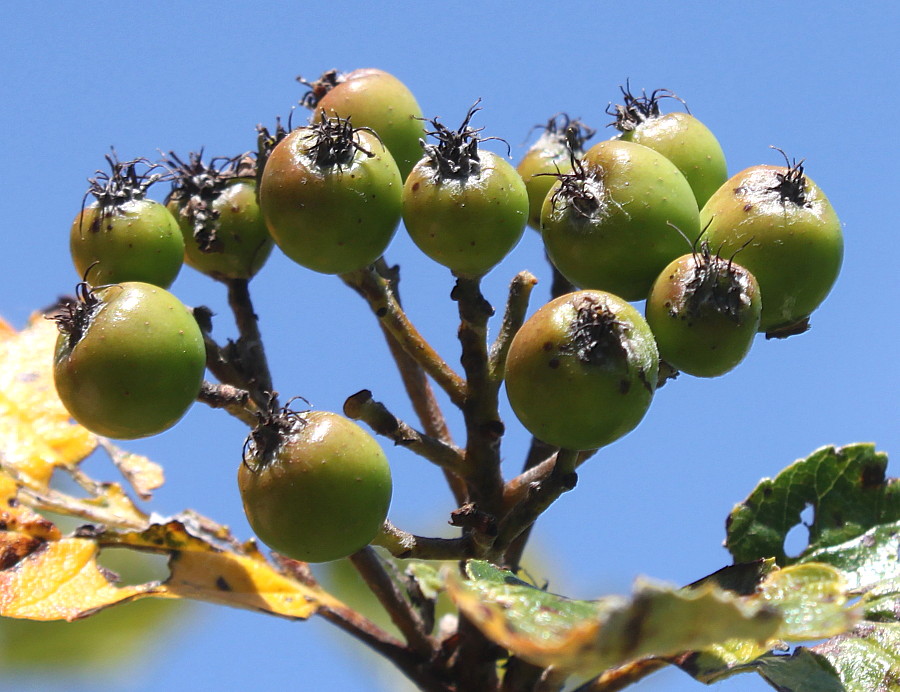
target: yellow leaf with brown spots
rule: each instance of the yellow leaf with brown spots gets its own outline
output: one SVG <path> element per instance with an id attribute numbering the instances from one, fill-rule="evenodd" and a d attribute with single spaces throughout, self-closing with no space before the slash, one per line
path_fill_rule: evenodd
<path id="1" fill-rule="evenodd" d="M 292 619 L 305 619 L 313 615 L 321 605 L 342 606 L 341 602 L 320 588 L 304 584 L 276 568 L 258 551 L 253 543 L 238 544 L 217 525 L 198 527 L 195 515 L 187 514 L 162 524 L 153 524 L 144 531 L 127 532 L 103 530 L 85 531 L 79 535 L 90 535 L 102 546 L 125 546 L 170 554 L 170 577 L 154 590 L 154 595 L 175 598 L 187 598 L 260 611 Z"/>
<path id="2" fill-rule="evenodd" d="M 87 616 L 114 604 L 145 597 L 198 600 L 265 612 L 291 619 L 308 619 L 323 605 L 342 607 L 340 602 L 318 586 L 304 583 L 270 563 L 252 543 L 240 544 L 222 527 L 197 515 L 187 514 L 163 523 L 152 523 L 142 530 L 122 531 L 88 525 L 79 529 L 74 537 L 61 537 L 55 525 L 10 497 L 0 498 L 0 520 L 5 529 L 0 532 L 0 616 L 38 620 L 72 620 Z M 169 575 L 166 580 L 133 585 L 116 585 L 114 576 L 98 564 L 97 557 L 103 548 L 129 548 L 169 555 Z"/>
<path id="3" fill-rule="evenodd" d="M 10 568 L 0 572 L 0 616 L 38 620 L 72 620 L 89 615 L 107 606 L 147 594 L 154 585 L 117 587 L 111 583 L 108 574 L 96 563 L 97 547 L 90 539 L 65 538 L 58 541 L 46 542 Z"/>

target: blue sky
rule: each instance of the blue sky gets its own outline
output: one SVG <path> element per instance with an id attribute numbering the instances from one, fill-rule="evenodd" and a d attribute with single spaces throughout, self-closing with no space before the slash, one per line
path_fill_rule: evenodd
<path id="1" fill-rule="evenodd" d="M 314 77 L 329 68 L 379 67 L 398 76 L 414 91 L 425 113 L 453 126 L 479 96 L 484 107 L 475 124 L 509 142 L 518 161 L 531 127 L 561 110 L 602 128 L 607 106 L 627 78 L 634 87 L 674 89 L 719 137 L 733 173 L 757 163 L 780 163 L 770 144 L 806 161 L 806 172 L 824 189 L 845 225 L 846 251 L 842 275 L 806 335 L 782 341 L 758 340 L 746 361 L 732 374 L 710 381 L 684 377 L 660 390 L 643 425 L 583 466 L 578 487 L 550 509 L 534 535 L 538 569 L 555 591 L 584 598 L 625 591 L 639 573 L 685 584 L 729 562 L 722 545 L 725 516 L 759 481 L 822 445 L 869 441 L 900 455 L 897 419 L 898 257 L 895 211 L 898 177 L 897 7 L 885 2 L 852 7 L 843 2 L 729 3 L 492 2 L 445 5 L 392 2 L 367 4 L 336 0 L 326 3 L 211 3 L 21 3 L 4 9 L 0 21 L 0 140 L 9 175 L 0 194 L 3 281 L 0 314 L 17 326 L 78 281 L 68 256 L 67 231 L 91 176 L 113 145 L 122 157 L 157 156 L 157 150 L 230 155 L 255 147 L 255 125 L 285 114 L 303 93 L 294 76 Z M 289 623 L 246 612 L 201 606 L 154 642 L 135 668 L 111 680 L 92 673 L 82 683 L 92 690 L 271 689 L 399 690 L 370 657 L 354 658 L 356 648 L 324 622 Z M 388 355 L 367 308 L 339 280 L 302 270 L 276 252 L 252 287 L 278 390 L 287 395 L 303 395 L 320 409 L 339 410 L 345 397 L 365 387 L 411 421 Z M 225 415 L 196 405 L 178 428 L 128 446 L 166 465 L 168 481 L 151 506 L 164 515 L 190 506 L 249 536 L 234 480 L 245 430 Z M 401 230 L 386 257 L 402 266 L 405 307 L 424 334 L 450 363 L 459 357 L 450 273 L 416 252 Z M 451 502 L 437 472 L 387 444 L 395 477 L 394 522 L 417 533 L 445 532 Z M 532 311 L 549 295 L 549 277 L 537 235 L 529 230 L 520 245 L 486 280 L 485 296 L 501 307 L 509 278 L 527 268 L 543 280 L 533 295 Z M 185 267 L 172 289 L 186 304 L 206 304 L 219 314 L 216 335 L 231 336 L 223 290 Z M 509 434 L 504 447 L 507 474 L 516 472 L 528 440 L 507 409 Z M 699 685 L 677 671 L 667 671 L 633 689 L 681 692 Z M 14 689 L 75 689 L 80 683 L 17 677 Z M 717 686 L 722 691 L 770 689 L 762 682 L 744 677 Z"/>

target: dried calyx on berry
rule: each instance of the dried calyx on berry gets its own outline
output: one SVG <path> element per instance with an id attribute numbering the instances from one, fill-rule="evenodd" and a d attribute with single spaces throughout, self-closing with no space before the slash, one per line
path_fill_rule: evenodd
<path id="1" fill-rule="evenodd" d="M 295 78 L 297 82 L 307 87 L 310 90 L 299 100 L 299 104 L 304 107 L 311 109 L 315 109 L 324 96 L 332 89 L 345 80 L 345 75 L 334 68 L 325 72 L 316 80 L 310 81 L 299 75 Z"/>
<path id="2" fill-rule="evenodd" d="M 88 230 L 98 232 L 101 228 L 104 220 L 120 212 L 122 206 L 132 201 L 145 199 L 148 190 L 154 183 L 168 178 L 168 174 L 153 172 L 162 167 L 142 157 L 126 161 L 119 161 L 114 150 L 104 156 L 110 167 L 110 173 L 97 169 L 95 177 L 88 178 L 89 186 L 82 200 L 82 219 L 84 215 L 84 206 L 89 196 L 94 196 L 99 212 L 93 218 Z"/>
<path id="3" fill-rule="evenodd" d="M 312 134 L 311 143 L 306 146 L 305 151 L 313 160 L 317 166 L 328 168 L 336 167 L 341 168 L 351 164 L 357 151 L 371 158 L 376 154 L 365 148 L 358 140 L 356 133 L 360 131 L 367 131 L 377 138 L 379 136 L 369 127 L 353 127 L 350 117 L 326 117 L 325 112 L 321 110 L 321 119 L 308 126 Z"/>
<path id="4" fill-rule="evenodd" d="M 190 152 L 186 163 L 171 150 L 163 163 L 171 172 L 173 185 L 167 201 L 175 202 L 190 221 L 197 246 L 201 252 L 221 252 L 223 243 L 217 236 L 217 221 L 220 214 L 212 205 L 234 179 L 241 178 L 256 178 L 256 163 L 251 154 L 242 154 L 235 157 L 216 157 L 204 163 L 202 151 Z"/>
<path id="5" fill-rule="evenodd" d="M 699 247 L 692 250 L 693 268 L 691 277 L 685 284 L 685 309 L 689 317 L 697 316 L 706 311 L 710 311 L 727 316 L 738 323 L 745 319 L 745 309 L 750 300 L 747 294 L 749 281 L 747 271 L 734 262 L 734 255 L 727 260 L 721 257 L 719 253 L 713 254 L 708 242 L 704 239 L 700 243 Z"/>
<path id="6" fill-rule="evenodd" d="M 570 209 L 577 218 L 592 219 L 603 209 L 604 186 L 601 177 L 591 175 L 589 171 L 585 166 L 583 160 L 575 154 L 574 150 L 570 149 L 571 172 L 549 174 L 559 179 L 559 186 L 553 190 L 550 200 L 552 208 L 559 210 L 564 209 Z"/>
<path id="7" fill-rule="evenodd" d="M 439 122 L 438 118 L 426 119 L 433 129 L 424 133 L 438 140 L 436 144 L 430 143 L 425 140 L 420 140 L 426 159 L 430 161 L 439 178 L 451 178 L 464 179 L 470 177 L 477 177 L 480 173 L 479 143 L 495 139 L 509 146 L 504 139 L 497 137 L 478 137 L 484 128 L 474 128 L 470 126 L 471 118 L 482 109 L 478 105 L 482 99 L 478 99 L 469 109 L 460 127 L 454 131 Z"/>
<path id="8" fill-rule="evenodd" d="M 561 146 L 576 156 L 580 156 L 584 150 L 584 146 L 596 133 L 596 129 L 588 127 L 580 118 L 572 119 L 567 113 L 557 113 L 544 124 L 535 127 L 543 130 L 535 147 L 552 145 Z"/>
<path id="9" fill-rule="evenodd" d="M 805 159 L 791 161 L 783 150 L 772 145 L 771 148 L 781 153 L 785 160 L 785 172 L 778 172 L 774 174 L 779 183 L 769 188 L 770 191 L 777 192 L 782 204 L 792 203 L 798 206 L 803 206 L 807 204 L 806 191 L 807 184 L 804 174 L 804 165 Z"/>
<path id="10" fill-rule="evenodd" d="M 662 99 L 670 98 L 679 101 L 689 113 L 686 103 L 671 90 L 662 88 L 653 90 L 649 95 L 643 89 L 640 96 L 633 95 L 630 90 L 630 86 L 626 80 L 626 86 L 620 88 L 623 95 L 624 104 L 610 104 L 606 110 L 607 114 L 615 117 L 614 121 L 608 124 L 622 132 L 632 131 L 642 123 L 661 116 L 659 104 Z"/>
<path id="11" fill-rule="evenodd" d="M 577 293 L 571 304 L 577 313 L 569 326 L 569 339 L 561 349 L 561 353 L 574 355 L 582 364 L 610 368 L 627 367 L 626 363 L 639 361 L 631 351 L 633 335 L 631 326 L 624 320 L 620 319 L 607 303 L 595 294 L 590 292 Z M 652 392 L 656 385 L 650 382 L 643 367 L 637 367 L 637 376 L 647 389 Z"/>
<path id="12" fill-rule="evenodd" d="M 48 311 L 47 318 L 55 322 L 60 333 L 68 337 L 68 347 L 72 348 L 83 336 L 95 311 L 100 306 L 100 300 L 94 295 L 91 285 L 84 279 L 76 285 L 74 298 L 70 296 L 62 297 L 55 306 Z"/>
<path id="13" fill-rule="evenodd" d="M 249 465 L 251 460 L 255 461 L 256 465 L 263 466 L 271 462 L 276 457 L 278 449 L 285 437 L 297 432 L 307 424 L 303 414 L 309 413 L 309 408 L 299 411 L 290 406 L 299 399 L 309 406 L 309 402 L 302 396 L 294 396 L 283 406 L 279 404 L 277 392 L 271 392 L 269 396 L 266 408 L 262 411 L 257 412 L 257 424 L 246 438 L 243 446 L 242 455 L 243 465 Z"/>

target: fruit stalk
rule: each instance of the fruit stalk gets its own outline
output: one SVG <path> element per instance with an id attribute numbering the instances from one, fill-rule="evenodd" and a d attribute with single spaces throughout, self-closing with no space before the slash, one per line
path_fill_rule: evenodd
<path id="1" fill-rule="evenodd" d="M 366 300 L 383 327 L 400 343 L 403 348 L 437 383 L 443 389 L 454 404 L 461 407 L 465 397 L 466 384 L 427 342 L 413 325 L 390 290 L 389 281 L 382 277 L 370 266 L 359 270 L 340 275 L 342 280 Z"/>
<path id="2" fill-rule="evenodd" d="M 471 473 L 467 478 L 470 500 L 476 503 L 480 511 L 496 515 L 500 508 L 503 482 L 500 472 L 500 443 L 504 430 L 498 409 L 501 378 L 490 371 L 487 344 L 487 321 L 495 312 L 480 291 L 480 279 L 459 276 L 450 297 L 457 302 L 460 319 L 458 335 L 462 351 L 460 359 L 466 374 L 466 396 L 462 408 L 467 436 L 465 455 Z"/>
<path id="3" fill-rule="evenodd" d="M 474 556 L 475 552 L 469 538 L 465 536 L 457 538 L 435 538 L 418 536 L 402 530 L 386 520 L 380 532 L 372 541 L 372 545 L 377 545 L 386 549 L 395 557 L 402 559 L 441 560 L 462 560 Z"/>
<path id="4" fill-rule="evenodd" d="M 362 420 L 375 432 L 394 441 L 396 445 L 404 447 L 443 469 L 455 474 L 465 474 L 467 469 L 465 456 L 458 449 L 439 440 L 419 432 L 395 416 L 380 402 L 373 400 L 370 390 L 363 390 L 351 396 L 344 402 L 343 413 L 353 420 Z"/>
<path id="5" fill-rule="evenodd" d="M 227 384 L 220 384 L 203 381 L 197 400 L 213 408 L 221 408 L 251 427 L 255 426 L 257 421 L 256 417 L 247 407 L 250 392 Z"/>
<path id="6" fill-rule="evenodd" d="M 233 313 L 240 336 L 237 345 L 239 350 L 238 356 L 242 370 L 247 373 L 250 396 L 257 405 L 264 409 L 269 403 L 274 388 L 258 324 L 258 317 L 254 310 L 249 290 L 249 279 L 226 279 L 229 305 Z"/>
<path id="7" fill-rule="evenodd" d="M 490 349 L 489 356 L 489 375 L 492 380 L 502 380 L 505 369 L 507 355 L 512 338 L 524 322 L 532 290 L 538 281 L 529 271 L 523 271 L 515 276 L 510 285 L 506 308 L 498 335 Z"/>
<path id="8" fill-rule="evenodd" d="M 552 469 L 548 475 L 537 481 L 529 483 L 525 486 L 525 496 L 508 512 L 499 525 L 497 538 L 494 544 L 492 558 L 499 563 L 504 562 L 503 554 L 513 541 L 524 531 L 529 528 L 544 511 L 563 493 L 573 489 L 577 482 L 577 475 L 575 471 L 578 462 L 579 452 L 562 448 L 554 458 Z"/>

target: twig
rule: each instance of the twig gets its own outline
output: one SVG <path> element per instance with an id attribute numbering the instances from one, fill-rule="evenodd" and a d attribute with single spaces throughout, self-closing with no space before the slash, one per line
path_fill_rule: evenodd
<path id="1" fill-rule="evenodd" d="M 396 445 L 405 447 L 445 470 L 458 474 L 465 472 L 466 461 L 459 450 L 437 439 L 427 436 L 412 428 L 394 415 L 381 403 L 374 400 L 369 390 L 363 390 L 351 396 L 345 401 L 343 409 L 345 415 L 354 420 L 363 420 L 377 433 L 393 440 Z"/>
<path id="2" fill-rule="evenodd" d="M 516 656 L 511 656 L 506 663 L 500 692 L 534 692 L 544 673 L 544 668 L 527 662 Z"/>
<path id="3" fill-rule="evenodd" d="M 525 497 L 511 509 L 501 522 L 498 533 L 498 537 L 494 545 L 496 558 L 501 557 L 510 543 L 533 523 L 561 494 L 574 488 L 577 482 L 577 475 L 575 471 L 578 461 L 578 451 L 562 449 L 557 453 L 552 470 L 545 478 L 527 485 L 528 491 Z"/>
<path id="4" fill-rule="evenodd" d="M 607 671 L 577 688 L 574 692 L 617 692 L 635 683 L 669 664 L 666 661 L 658 658 L 645 658 Z"/>
<path id="5" fill-rule="evenodd" d="M 455 688 L 442 681 L 428 663 L 405 647 L 403 643 L 388 634 L 360 614 L 345 606 L 323 606 L 317 611 L 319 615 L 368 646 L 391 662 L 424 692 L 454 692 Z"/>
<path id="6" fill-rule="evenodd" d="M 372 547 L 367 547 L 349 556 L 351 562 L 388 613 L 392 621 L 403 634 L 411 650 L 427 659 L 431 658 L 435 648 L 434 642 L 425 629 L 424 622 L 420 615 L 404 597 L 395 583 L 386 572 L 380 558 Z"/>
<path id="7" fill-rule="evenodd" d="M 237 345 L 240 369 L 249 375 L 248 390 L 252 399 L 262 408 L 266 407 L 274 390 L 271 376 L 258 324 L 258 318 L 254 310 L 249 291 L 249 279 L 227 279 L 228 302 L 233 313 L 240 336 Z"/>
<path id="8" fill-rule="evenodd" d="M 278 553 L 272 553 L 272 558 L 278 567 L 284 572 L 303 585 L 310 587 L 320 587 L 308 563 L 295 560 L 282 555 Z"/>
<path id="9" fill-rule="evenodd" d="M 203 381 L 197 400 L 213 408 L 221 408 L 251 427 L 255 427 L 258 421 L 253 412 L 248 409 L 249 392 L 230 385 L 214 383 Z"/>
<path id="10" fill-rule="evenodd" d="M 411 404 L 426 434 L 455 448 L 446 420 L 433 392 L 428 378 L 422 368 L 404 349 L 383 323 L 379 323 L 382 332 L 399 372 Z M 383 257 L 375 262 L 374 269 L 388 282 L 387 286 L 397 303 L 402 306 L 399 290 L 400 273 L 398 265 L 388 266 Z M 444 469 L 444 476 L 457 504 L 461 505 L 467 501 L 467 490 L 463 479 L 453 472 Z"/>
<path id="11" fill-rule="evenodd" d="M 507 655 L 507 652 L 485 636 L 464 614 L 460 613 L 457 628 L 458 645 L 453 666 L 453 677 L 459 690 L 485 691 L 494 690 L 498 688 L 497 660 Z"/>
<path id="12" fill-rule="evenodd" d="M 465 454 L 471 473 L 466 477 L 470 498 L 481 511 L 497 515 L 501 506 L 503 481 L 500 471 L 500 442 L 505 430 L 499 412 L 499 388 L 502 380 L 490 371 L 487 347 L 487 324 L 494 311 L 480 291 L 480 278 L 458 277 L 450 297 L 458 303 L 460 323 L 458 335 L 461 346 L 461 361 L 466 375 L 467 391 L 462 407 L 467 434 Z"/>
<path id="13" fill-rule="evenodd" d="M 498 335 L 490 349 L 489 360 L 489 371 L 493 379 L 503 379 L 507 356 L 512 339 L 524 322 L 532 290 L 537 283 L 537 279 L 529 272 L 524 271 L 515 276 L 510 285 L 507 305 Z"/>
<path id="14" fill-rule="evenodd" d="M 448 539 L 417 536 L 402 530 L 395 526 L 389 521 L 385 521 L 380 533 L 373 539 L 372 544 L 385 548 L 395 557 L 403 559 L 444 560 L 461 560 L 474 556 L 471 541 L 466 537 Z"/>
<path id="15" fill-rule="evenodd" d="M 384 328 L 394 337 L 403 348 L 446 393 L 454 404 L 461 406 L 465 398 L 466 384 L 425 340 L 412 324 L 398 303 L 389 286 L 389 282 L 371 267 L 340 275 L 342 280 L 366 300 Z"/>

